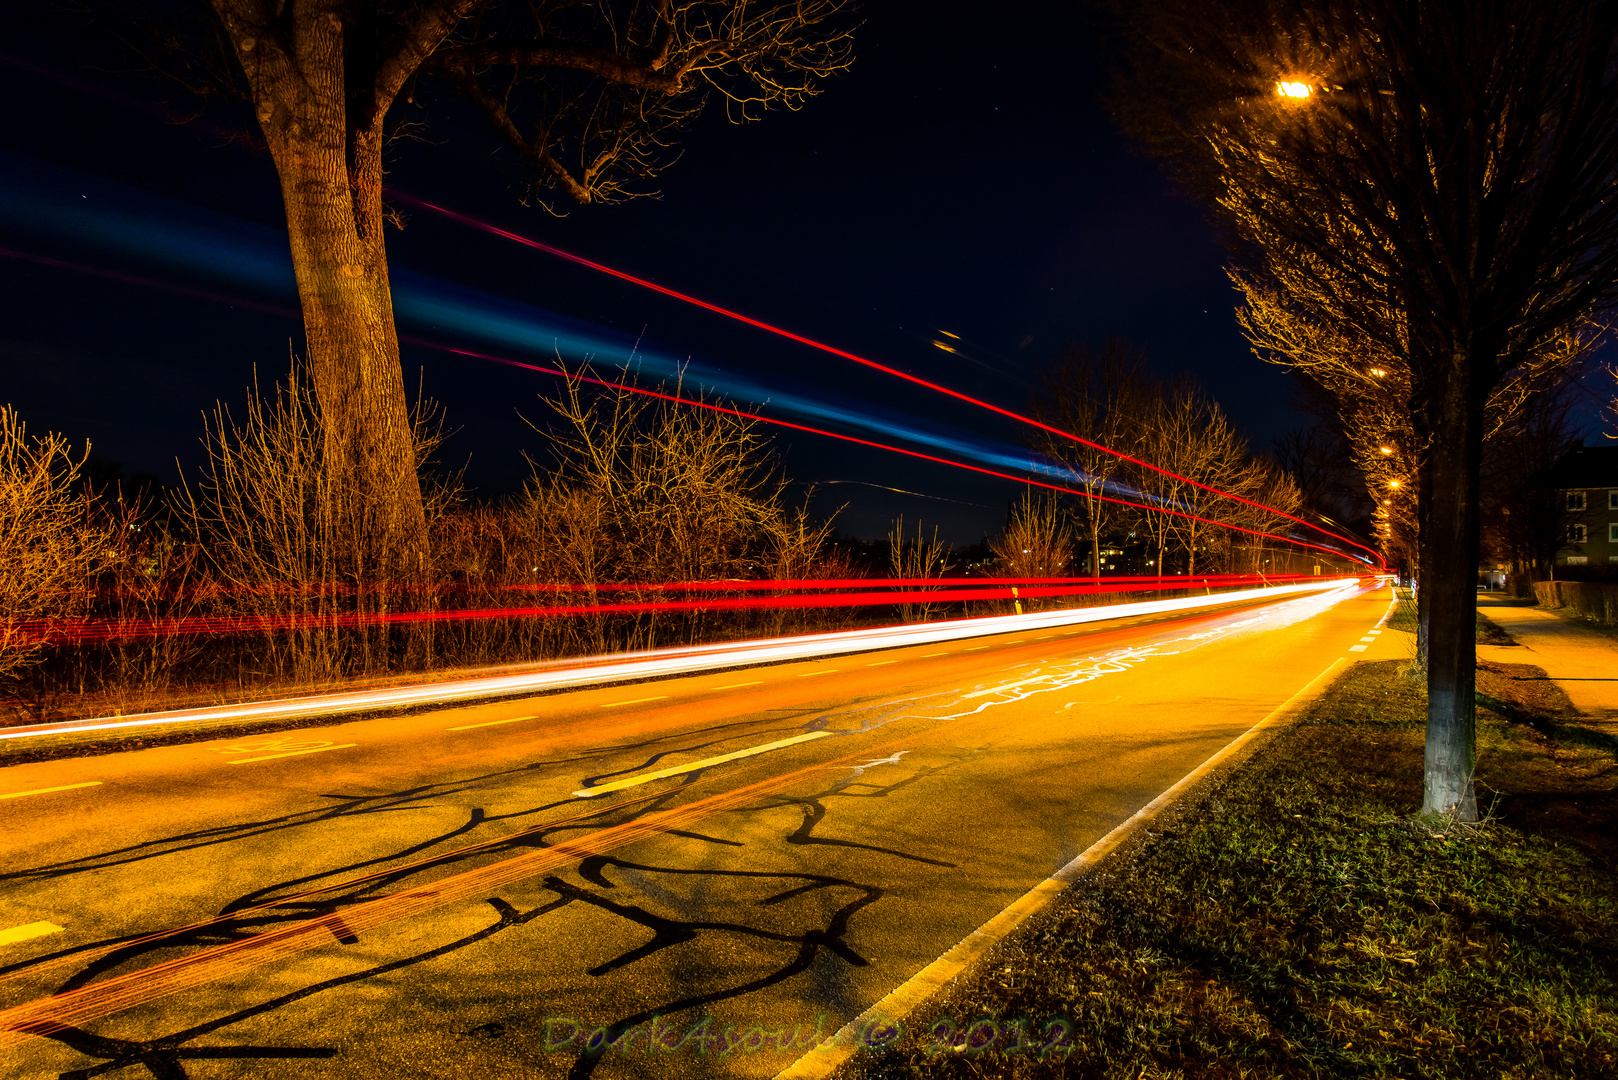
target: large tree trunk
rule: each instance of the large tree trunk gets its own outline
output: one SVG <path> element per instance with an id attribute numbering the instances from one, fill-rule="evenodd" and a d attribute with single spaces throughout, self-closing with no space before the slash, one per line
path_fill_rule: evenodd
<path id="1" fill-rule="evenodd" d="M 1463 821 L 1477 820 L 1472 778 L 1475 765 L 1475 586 L 1479 549 L 1479 486 L 1483 424 L 1482 394 L 1475 392 L 1473 365 L 1462 347 L 1450 350 L 1450 363 L 1432 365 L 1443 370 L 1424 403 L 1430 440 L 1421 460 L 1422 508 L 1418 542 L 1419 550 L 1421 621 L 1425 624 L 1428 713 L 1425 750 L 1423 814 L 1453 814 Z"/>
<path id="2" fill-rule="evenodd" d="M 309 365 L 325 427 L 326 468 L 338 503 L 335 540 L 347 556 L 345 573 L 385 580 L 422 574 L 426 556 L 426 531 L 409 408 L 402 377 L 382 233 L 380 132 L 358 132 L 346 156 L 342 131 L 294 135 L 270 142 L 280 175 L 305 325 Z M 343 157 L 352 156 L 356 166 L 351 174 Z"/>
<path id="3" fill-rule="evenodd" d="M 404 65 L 419 58 L 409 53 L 383 81 L 374 70 L 350 70 L 341 4 L 313 1 L 282 12 L 271 25 L 252 3 L 215 0 L 251 84 L 256 113 L 278 172 L 286 210 L 292 257 L 304 316 L 309 369 L 324 424 L 326 470 L 331 499 L 328 533 L 333 571 L 363 589 L 367 583 L 419 576 L 426 566 L 427 538 L 410 414 L 402 378 L 383 238 L 382 169 L 383 118 Z"/>

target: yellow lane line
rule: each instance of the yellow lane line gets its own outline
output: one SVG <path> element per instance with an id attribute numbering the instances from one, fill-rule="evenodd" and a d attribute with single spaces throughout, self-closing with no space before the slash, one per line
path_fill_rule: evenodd
<path id="1" fill-rule="evenodd" d="M 762 680 L 728 685 L 714 688 L 715 691 L 720 691 L 746 687 L 751 686 L 762 685 Z"/>
<path id="2" fill-rule="evenodd" d="M 93 781 L 67 785 L 2 794 L 0 794 L 0 799 L 8 799 L 75 789 L 101 785 L 101 781 Z"/>
<path id="3" fill-rule="evenodd" d="M 1016 639 L 1002 643 L 1007 645 L 1014 644 L 1024 643 L 1026 639 Z"/>
<path id="4" fill-rule="evenodd" d="M 572 793 L 575 797 L 588 798 L 657 780 L 701 769 L 832 735 L 829 731 L 815 731 L 785 739 L 685 764 L 625 778 L 606 784 L 578 790 Z"/>
<path id="5" fill-rule="evenodd" d="M 617 707 L 667 699 L 669 695 L 654 696 L 604 704 L 599 707 L 603 708 Z"/>
<path id="6" fill-rule="evenodd" d="M 801 674 L 797 676 L 801 678 L 818 676 L 828 674 L 835 673 L 840 669 L 827 669 L 825 670 L 817 671 Z"/>
<path id="7" fill-rule="evenodd" d="M 889 660 L 885 661 L 875 662 L 866 664 L 865 666 L 881 666 L 898 663 L 900 661 L 894 660 Z"/>
<path id="8" fill-rule="evenodd" d="M 930 658 L 947 655 L 947 651 L 943 652 L 939 652 L 931 654 L 923 654 L 920 658 Z"/>
<path id="9" fill-rule="evenodd" d="M 358 744 L 342 744 L 336 745 L 249 758 L 228 759 L 227 764 L 241 764 L 303 755 L 356 746 Z"/>
<path id="10" fill-rule="evenodd" d="M 63 931 L 63 927 L 48 921 L 39 921 L 33 923 L 16 926 L 5 930 L 0 930 L 0 945 L 7 945 Z"/>
<path id="11" fill-rule="evenodd" d="M 961 650 L 964 651 L 977 651 L 983 649 L 989 648 L 989 646 L 986 645 L 982 646 L 971 647 Z"/>
<path id="12" fill-rule="evenodd" d="M 532 715 L 486 722 L 449 728 L 448 731 L 462 731 L 523 721 L 537 719 L 537 716 Z"/>

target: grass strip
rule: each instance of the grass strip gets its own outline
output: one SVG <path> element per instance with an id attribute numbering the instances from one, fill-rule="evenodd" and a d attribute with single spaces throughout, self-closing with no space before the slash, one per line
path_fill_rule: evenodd
<path id="1" fill-rule="evenodd" d="M 1069 892 L 905 1025 L 903 1035 L 851 1060 L 844 1076 L 1209 1078 L 1240 1077 L 1592 1077 L 1618 1075 L 1618 803 L 1613 750 L 1565 723 L 1573 711 L 1541 671 L 1524 665 L 1485 665 L 1479 675 L 1479 792 L 1490 813 L 1481 825 L 1426 825 L 1411 818 L 1421 794 L 1424 691 L 1392 661 L 1355 665 L 1306 711 L 1136 851 Z"/>

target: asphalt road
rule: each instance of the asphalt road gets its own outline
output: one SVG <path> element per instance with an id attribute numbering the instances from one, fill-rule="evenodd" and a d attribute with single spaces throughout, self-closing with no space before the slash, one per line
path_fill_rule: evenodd
<path id="1" fill-rule="evenodd" d="M 8 1072 L 25 1076 L 292 1077 L 770 1076 L 960 940 L 1350 652 L 1389 609 L 1385 587 L 1119 628 L 1105 624 L 752 668 L 287 732 L 0 768 L 0 1007 L 11 1009 L 64 992 L 96 988 L 29 1014 L 53 1031 L 0 1048 Z"/>

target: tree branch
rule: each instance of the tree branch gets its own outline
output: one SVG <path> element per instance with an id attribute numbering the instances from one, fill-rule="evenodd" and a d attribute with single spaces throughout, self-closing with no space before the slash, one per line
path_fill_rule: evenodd
<path id="1" fill-rule="evenodd" d="M 695 59 L 671 72 L 657 70 L 609 51 L 578 46 L 562 46 L 533 42 L 529 43 L 493 43 L 444 50 L 434 57 L 435 64 L 455 74 L 468 73 L 475 69 L 497 66 L 533 66 L 572 69 L 596 75 L 610 82 L 639 89 L 672 94 L 682 91 L 684 77 Z"/>
<path id="2" fill-rule="evenodd" d="M 423 65 L 460 21 L 478 6 L 479 0 L 440 0 L 424 10 L 393 54 L 380 65 L 375 80 L 375 107 L 378 117 L 386 112 L 404 84 Z"/>
<path id="3" fill-rule="evenodd" d="M 512 147 L 550 176 L 580 205 L 592 202 L 591 190 L 573 177 L 561 163 L 542 145 L 533 143 L 523 137 L 503 104 L 482 88 L 471 75 L 457 72 L 455 80 L 467 97 L 480 106 Z"/>

